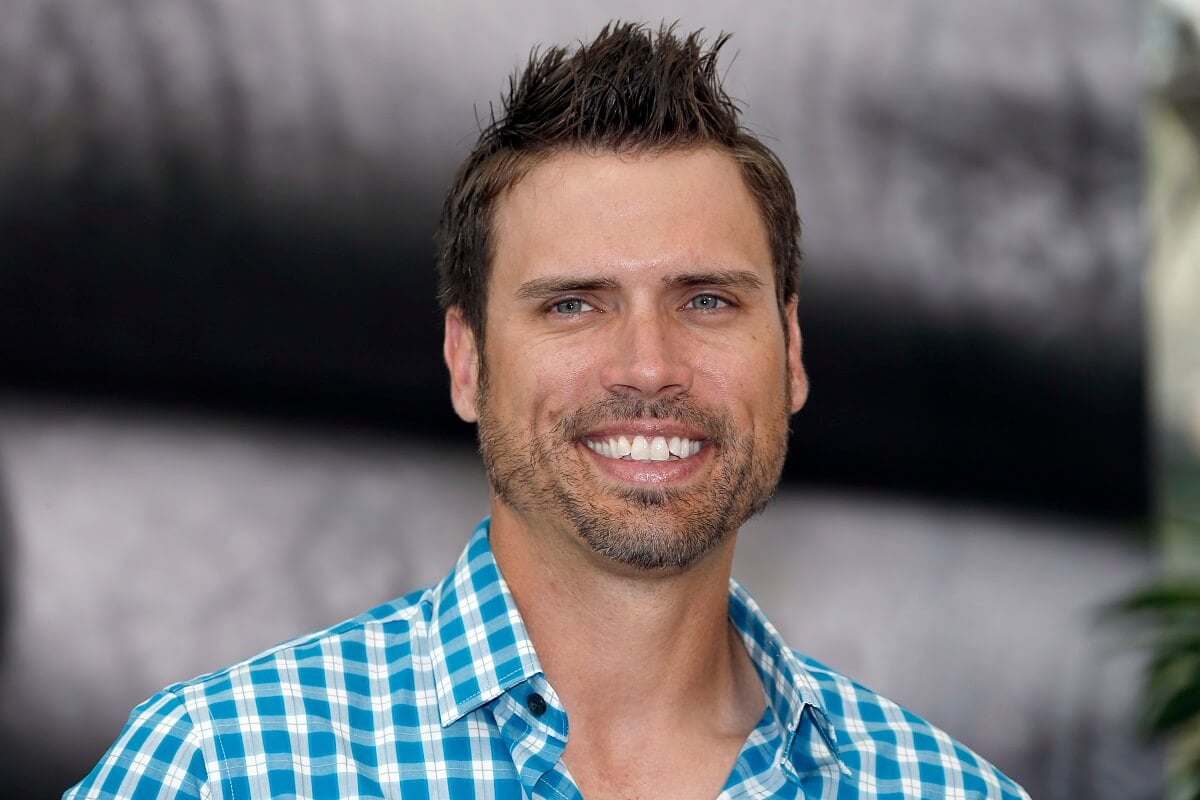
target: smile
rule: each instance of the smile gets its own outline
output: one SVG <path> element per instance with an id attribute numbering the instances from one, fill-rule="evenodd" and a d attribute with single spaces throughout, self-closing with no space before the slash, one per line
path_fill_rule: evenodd
<path id="1" fill-rule="evenodd" d="M 674 436 L 670 437 L 636 435 L 632 437 L 620 436 L 592 439 L 584 439 L 584 444 L 599 455 L 615 460 L 648 461 L 662 461 L 686 459 L 700 452 L 703 446 L 703 441 Z"/>

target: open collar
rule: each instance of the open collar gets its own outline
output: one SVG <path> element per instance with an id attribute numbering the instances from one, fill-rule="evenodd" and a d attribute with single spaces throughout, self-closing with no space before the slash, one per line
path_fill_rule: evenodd
<path id="1" fill-rule="evenodd" d="M 848 773 L 849 769 L 840 756 L 836 741 L 836 733 L 816 682 L 749 593 L 736 580 L 730 579 L 729 615 L 747 650 L 763 684 L 765 696 L 779 726 L 782 740 L 782 762 L 789 766 L 788 775 L 796 781 L 816 772 Z"/>
<path id="2" fill-rule="evenodd" d="M 450 574 L 431 589 L 432 616 L 430 632 L 430 652 L 441 723 L 445 727 L 488 703 L 515 686 L 543 672 L 510 590 L 498 568 L 488 540 L 489 520 L 485 519 L 476 529 Z M 729 617 L 739 633 L 763 684 L 765 695 L 780 727 L 784 757 L 794 778 L 823 769 L 847 770 L 838 753 L 835 734 L 815 681 L 748 593 L 735 580 L 730 580 Z"/>
<path id="3" fill-rule="evenodd" d="M 447 726 L 491 701 L 514 686 L 543 671 L 510 591 L 498 568 L 488 541 L 489 520 L 485 519 L 477 528 L 450 574 L 432 589 L 432 616 L 430 632 L 430 650 L 441 723 Z"/>

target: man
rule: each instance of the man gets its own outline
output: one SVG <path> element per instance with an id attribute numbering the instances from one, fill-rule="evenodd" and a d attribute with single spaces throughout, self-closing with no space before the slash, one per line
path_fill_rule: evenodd
<path id="1" fill-rule="evenodd" d="M 797 317 L 798 220 L 791 185 L 777 157 L 740 127 L 736 108 L 719 84 L 716 58 L 724 37 L 706 50 L 698 37 L 619 24 L 571 52 L 556 47 L 534 57 L 457 175 L 445 205 L 439 239 L 447 362 L 454 408 L 475 423 L 492 491 L 492 510 L 445 581 L 328 630 L 284 644 L 231 668 L 170 687 L 137 709 L 112 751 L 68 798 L 626 797 L 1023 798 L 1024 792 L 979 757 L 909 712 L 787 648 L 747 593 L 729 580 L 736 532 L 773 494 L 784 460 L 790 414 L 802 408 L 807 392 Z"/>

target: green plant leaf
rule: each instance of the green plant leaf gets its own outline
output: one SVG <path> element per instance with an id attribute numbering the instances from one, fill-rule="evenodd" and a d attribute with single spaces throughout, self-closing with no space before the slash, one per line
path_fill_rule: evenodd
<path id="1" fill-rule="evenodd" d="M 1200 615 L 1200 583 L 1178 579 L 1170 579 L 1138 590 L 1102 609 L 1101 614 L 1106 617 L 1118 617 L 1143 613 L 1191 614 Z"/>

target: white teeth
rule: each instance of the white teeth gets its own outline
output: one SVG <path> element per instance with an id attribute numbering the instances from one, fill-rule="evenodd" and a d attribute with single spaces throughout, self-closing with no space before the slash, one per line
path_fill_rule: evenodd
<path id="1" fill-rule="evenodd" d="M 650 460 L 650 449 L 648 441 L 644 436 L 638 435 L 633 440 L 630 456 L 633 460 L 642 461 L 646 461 Z"/>
<path id="2" fill-rule="evenodd" d="M 604 440 L 585 440 L 585 444 L 594 451 L 608 458 L 642 461 L 666 461 L 673 457 L 679 459 L 686 458 L 699 452 L 702 447 L 702 442 L 676 436 L 669 437 L 657 436 L 649 438 L 642 435 L 636 435 L 630 440 L 627 436 L 611 437 Z"/>

